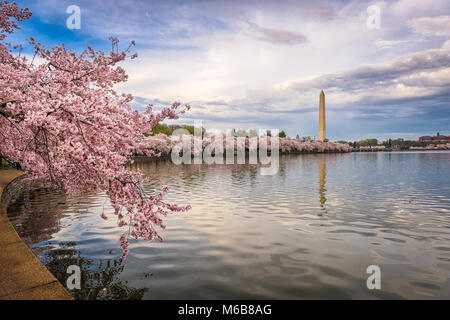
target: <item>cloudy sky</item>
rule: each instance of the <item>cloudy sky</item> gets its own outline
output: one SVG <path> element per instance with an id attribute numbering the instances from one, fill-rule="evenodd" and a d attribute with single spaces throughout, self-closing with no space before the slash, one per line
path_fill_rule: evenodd
<path id="1" fill-rule="evenodd" d="M 318 97 L 321 89 L 325 90 L 327 107 L 327 135 L 331 140 L 345 139 L 352 140 L 370 137 L 385 138 L 403 137 L 412 139 L 437 132 L 450 135 L 450 0 L 353 1 L 249 0 L 193 1 L 69 0 L 35 0 L 31 1 L 16 1 L 22 6 L 28 6 L 33 13 L 32 19 L 22 24 L 22 30 L 14 35 L 14 40 L 22 41 L 29 35 L 48 45 L 64 44 L 79 51 L 89 44 L 98 49 L 109 50 L 108 36 L 117 36 L 124 47 L 132 40 L 136 41 L 139 58 L 123 64 L 129 75 L 129 81 L 119 89 L 134 95 L 136 108 L 148 103 L 170 104 L 174 101 L 190 104 L 192 108 L 183 118 L 182 123 L 192 123 L 196 120 L 202 120 L 204 126 L 210 128 L 284 128 L 290 136 L 317 136 L 318 118 Z M 81 10 L 81 30 L 69 30 L 65 23 L 69 16 L 66 12 L 68 5 L 78 5 Z M 380 9 L 380 28 L 369 28 L 366 20 L 372 21 L 367 9 L 374 4 Z"/>

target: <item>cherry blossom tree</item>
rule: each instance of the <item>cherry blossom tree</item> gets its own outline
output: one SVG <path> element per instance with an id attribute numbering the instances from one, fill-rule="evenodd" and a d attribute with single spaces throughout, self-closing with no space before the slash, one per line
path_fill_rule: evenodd
<path id="1" fill-rule="evenodd" d="M 117 217 L 119 226 L 126 230 L 120 237 L 120 245 L 123 251 L 122 259 L 126 257 L 129 237 L 148 240 L 161 239 L 156 229 L 165 227 L 161 218 L 169 213 L 188 210 L 189 206 L 183 207 L 162 201 L 169 189 L 164 188 L 160 194 L 147 196 L 142 187 L 147 178 L 141 172 L 128 169 L 134 153 L 156 155 L 148 147 L 152 142 L 151 129 L 159 122 L 167 118 L 175 119 L 190 107 L 180 110 L 180 102 L 155 113 L 151 104 L 144 112 L 133 111 L 130 104 L 134 98 L 130 95 L 117 93 L 113 88 L 117 84 L 127 81 L 127 74 L 117 63 L 129 58 L 133 59 L 138 56 L 130 52 L 135 44 L 133 40 L 127 50 L 119 51 L 119 40 L 111 37 L 112 49 L 109 55 L 89 47 L 79 54 L 63 46 L 48 48 L 31 37 L 29 42 L 34 48 L 34 57 L 27 58 L 22 52 L 22 46 L 14 46 L 6 41 L 8 34 L 19 28 L 17 23 L 30 18 L 31 12 L 7 1 L 0 2 L 0 153 L 19 163 L 30 178 L 40 180 L 47 186 L 71 195 L 102 190 L 107 194 Z M 35 57 L 44 62 L 34 63 Z M 109 218 L 103 213 L 103 219 Z"/>

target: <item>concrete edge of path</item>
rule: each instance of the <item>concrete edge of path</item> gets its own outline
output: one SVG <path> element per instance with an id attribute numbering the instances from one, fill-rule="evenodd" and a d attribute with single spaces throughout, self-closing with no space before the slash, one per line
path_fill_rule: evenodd
<path id="1" fill-rule="evenodd" d="M 13 226 L 9 220 L 6 212 L 9 200 L 10 199 L 6 199 L 15 187 L 23 183 L 24 172 L 12 169 L 0 169 L 0 300 L 73 300 L 73 298 L 69 293 L 46 268 L 38 259 L 21 239 Z"/>

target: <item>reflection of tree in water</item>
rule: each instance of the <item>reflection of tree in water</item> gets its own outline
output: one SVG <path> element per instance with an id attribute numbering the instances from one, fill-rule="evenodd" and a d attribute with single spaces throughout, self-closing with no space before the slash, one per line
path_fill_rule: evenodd
<path id="1" fill-rule="evenodd" d="M 77 299 L 142 299 L 145 289 L 138 289 L 129 287 L 126 281 L 120 281 L 119 274 L 123 271 L 124 267 L 120 259 L 88 259 L 82 256 L 80 251 L 76 247 L 76 242 L 67 241 L 58 243 L 52 239 L 64 226 L 62 219 L 69 216 L 84 216 L 96 208 L 95 197 L 87 197 L 68 199 L 62 194 L 42 188 L 26 191 L 17 201 L 8 207 L 8 215 L 20 236 L 38 257 L 41 261 L 65 288 L 67 279 L 71 275 L 66 272 L 70 265 L 80 266 L 81 272 L 81 290 L 68 290 Z"/>
<path id="2" fill-rule="evenodd" d="M 83 197 L 82 201 L 77 198 L 69 200 L 62 194 L 44 189 L 35 189 L 27 192 L 8 208 L 8 216 L 21 237 L 27 245 L 31 246 L 32 250 L 55 277 L 66 287 L 66 282 L 68 277 L 67 270 L 70 265 L 78 265 L 81 270 L 81 290 L 68 290 L 77 299 L 142 299 L 145 289 L 137 289 L 127 286 L 127 282 L 120 281 L 118 275 L 123 271 L 124 267 L 120 259 L 86 259 L 76 247 L 76 242 L 63 242 L 57 243 L 53 240 L 53 235 L 59 232 L 63 226 L 60 219 L 70 215 L 74 216 L 78 215 L 83 216 L 95 207 L 93 197 Z"/>
<path id="3" fill-rule="evenodd" d="M 52 235 L 61 230 L 61 219 L 66 215 L 65 211 L 68 207 L 66 200 L 64 195 L 44 189 L 38 189 L 36 190 L 30 190 L 26 192 L 15 202 L 8 207 L 8 217 L 15 227 L 22 240 L 28 245 L 42 242 L 51 239 Z M 48 205 L 51 200 L 51 207 Z"/>
<path id="4" fill-rule="evenodd" d="M 86 300 L 118 300 L 141 300 L 145 292 L 144 288 L 138 289 L 127 286 L 127 281 L 120 281 L 118 275 L 123 271 L 124 267 L 120 258 L 116 260 L 112 259 L 94 260 L 82 257 L 80 251 L 75 249 L 76 242 L 60 242 L 58 249 L 51 250 L 47 251 L 41 255 L 41 259 L 52 274 L 66 287 L 67 278 L 71 275 L 66 273 L 69 266 L 74 265 L 79 266 L 81 271 L 81 289 L 68 290 L 75 299 Z"/>

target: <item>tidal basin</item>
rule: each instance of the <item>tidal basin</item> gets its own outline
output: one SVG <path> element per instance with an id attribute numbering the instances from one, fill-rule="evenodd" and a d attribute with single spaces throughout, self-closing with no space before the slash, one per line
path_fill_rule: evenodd
<path id="1" fill-rule="evenodd" d="M 324 299 L 450 298 L 450 151 L 431 151 L 426 152 L 399 152 L 280 155 L 280 167 L 276 175 L 260 175 L 258 165 L 174 165 L 168 160 L 138 159 L 133 166 L 140 169 L 153 180 L 144 189 L 149 193 L 159 192 L 165 184 L 171 188 L 166 200 L 193 207 L 189 212 L 173 214 L 165 218 L 166 229 L 160 232 L 165 242 L 130 241 L 130 251 L 125 264 L 120 262 L 121 250 L 118 246 L 120 231 L 112 213 L 105 222 L 100 216 L 101 212 L 113 213 L 106 195 L 102 193 L 66 199 L 59 194 L 42 189 L 25 193 L 21 199 L 8 208 L 8 215 L 20 235 L 47 268 L 64 284 L 68 275 L 66 271 L 71 264 L 80 266 L 82 273 L 81 289 L 69 290 L 76 299 Z M 369 290 L 365 282 L 370 275 L 365 272 L 369 265 L 378 265 L 381 271 L 381 290 Z"/>

